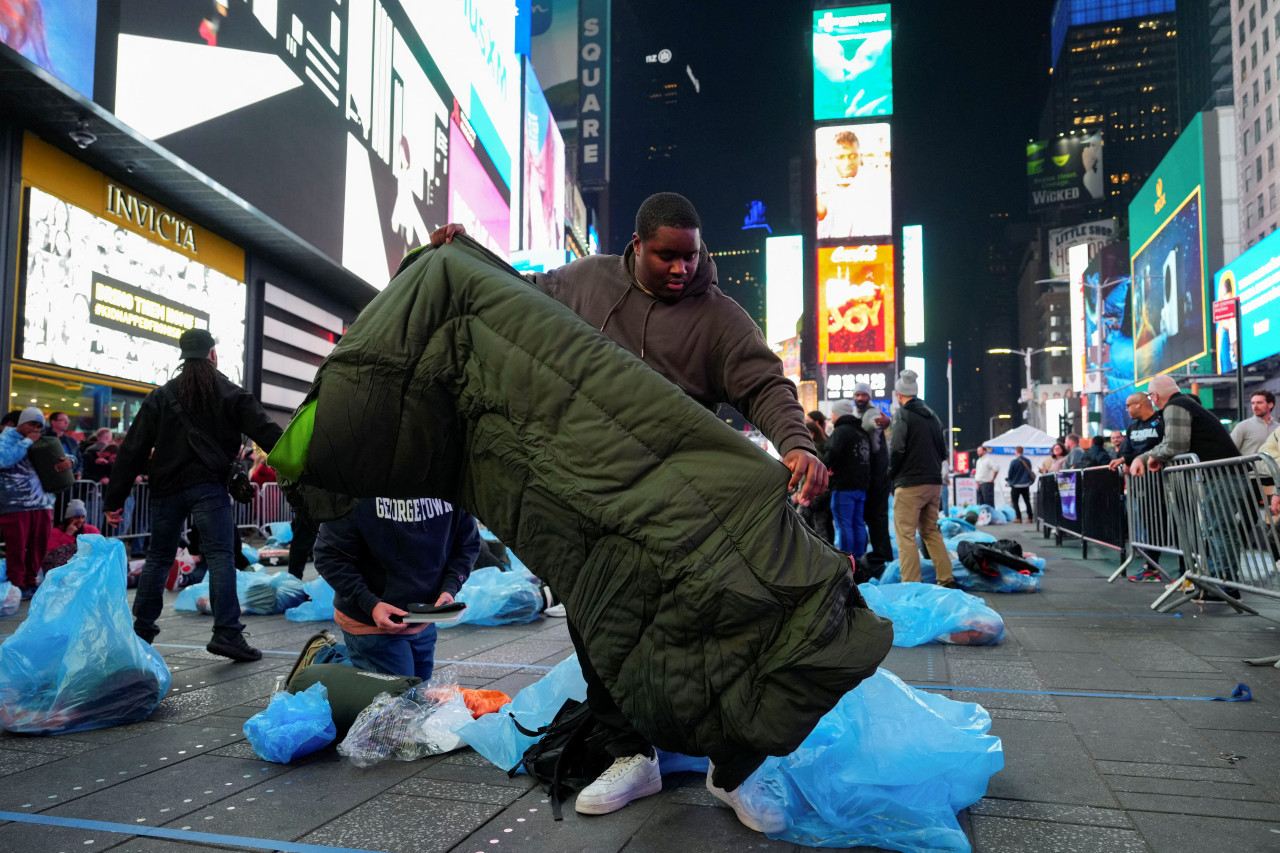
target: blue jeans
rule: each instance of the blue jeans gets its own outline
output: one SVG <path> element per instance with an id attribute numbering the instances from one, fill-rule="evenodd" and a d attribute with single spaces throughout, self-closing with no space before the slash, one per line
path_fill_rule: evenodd
<path id="1" fill-rule="evenodd" d="M 866 490 L 840 490 L 831 492 L 831 508 L 836 534 L 836 547 L 849 553 L 856 559 L 865 555 L 868 541 L 867 529 L 864 520 L 864 511 L 866 495 Z"/>
<path id="2" fill-rule="evenodd" d="M 236 585 L 236 572 L 233 555 L 233 517 L 230 496 L 223 486 L 216 484 L 196 484 L 171 495 L 150 497 L 151 529 L 145 566 L 139 578 L 133 609 L 135 634 L 150 643 L 159 632 L 155 622 L 162 610 L 165 581 L 175 558 L 186 517 L 190 515 L 200 536 L 203 559 L 208 571 L 215 635 L 235 635 L 243 631 Z"/>
<path id="3" fill-rule="evenodd" d="M 315 656 L 314 663 L 332 663 L 349 665 L 363 670 L 398 676 L 414 675 L 426 682 L 430 680 L 434 667 L 434 653 L 437 637 L 437 625 L 429 624 L 425 629 L 415 634 L 405 636 L 390 634 L 353 634 L 343 631 L 346 643 L 323 649 Z"/>

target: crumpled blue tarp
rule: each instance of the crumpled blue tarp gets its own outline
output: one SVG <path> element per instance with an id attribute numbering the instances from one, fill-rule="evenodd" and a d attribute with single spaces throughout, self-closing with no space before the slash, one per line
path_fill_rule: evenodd
<path id="1" fill-rule="evenodd" d="M 530 581 L 531 576 L 525 571 L 503 571 L 497 567 L 486 567 L 473 571 L 456 597 L 457 601 L 464 603 L 468 606 L 456 623 L 440 622 L 437 627 L 444 628 L 459 624 L 483 625 L 487 626 L 528 623 L 537 618 L 543 609 L 544 601 L 539 584 Z"/>
<path id="2" fill-rule="evenodd" d="M 324 684 L 318 682 L 297 693 L 282 691 L 272 695 L 267 708 L 249 718 L 243 726 L 243 732 L 258 757 L 272 762 L 286 763 L 316 751 L 333 742 L 336 737 L 336 729 Z"/>
<path id="3" fill-rule="evenodd" d="M 331 621 L 334 617 L 334 600 L 335 592 L 323 577 L 318 577 L 302 585 L 308 599 L 285 611 L 285 617 L 290 621 L 300 622 L 317 621 Z"/>
<path id="4" fill-rule="evenodd" d="M 980 705 L 960 702 L 909 687 L 884 668 L 842 698 L 793 753 L 785 757 L 770 757 L 738 790 L 744 807 L 763 825 L 785 823 L 785 829 L 768 833 L 771 838 L 814 847 L 868 847 L 900 851 L 970 851 L 970 845 L 955 815 L 984 796 L 990 778 L 1004 766 L 1001 739 L 989 734 L 991 717 Z"/>
<path id="5" fill-rule="evenodd" d="M 894 628 L 894 646 L 912 647 L 935 641 L 966 645 L 992 645 L 1000 642 L 1004 635 L 1004 624 L 1001 616 L 980 599 L 961 590 L 946 589 L 928 583 L 898 583 L 881 586 L 862 583 L 859 587 L 869 607 L 879 615 L 892 620 Z"/>
<path id="6" fill-rule="evenodd" d="M 235 573 L 235 581 L 242 612 L 255 615 L 268 615 L 277 614 L 304 601 L 304 584 L 287 572 L 278 572 L 271 574 L 261 571 L 239 571 Z M 187 587 L 180 592 L 173 606 L 175 611 L 210 614 L 210 579 L 206 576 L 205 580 Z"/>
<path id="7" fill-rule="evenodd" d="M 69 562 L 50 571 L 31 602 L 27 617 L 0 647 L 0 726 L 9 731 L 36 734 L 61 734 L 126 724 L 143 720 L 152 713 L 168 691 L 172 679 L 162 656 L 135 634 L 126 598 L 127 561 L 122 541 L 84 533 L 77 538 L 77 553 Z"/>

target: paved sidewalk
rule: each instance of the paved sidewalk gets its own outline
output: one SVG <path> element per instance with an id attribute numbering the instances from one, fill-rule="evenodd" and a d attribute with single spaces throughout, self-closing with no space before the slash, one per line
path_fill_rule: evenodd
<path id="1" fill-rule="evenodd" d="M 1042 595 L 984 596 L 1006 618 L 1007 638 L 997 647 L 932 646 L 893 650 L 884 665 L 912 685 L 976 688 L 939 692 L 988 707 L 1005 748 L 1006 768 L 992 779 L 987 796 L 960 818 L 977 851 L 1280 851 L 1280 670 L 1246 667 L 1239 658 L 1280 653 L 1280 604 L 1250 599 L 1264 616 L 1235 616 L 1226 605 L 1190 605 L 1174 616 L 1148 610 L 1160 586 L 1106 581 L 1117 559 L 1080 560 L 1078 544 L 1056 548 L 1023 525 L 1013 535 L 1049 560 Z M 752 833 L 707 793 L 698 774 L 668 776 L 663 792 L 605 817 L 583 818 L 567 807 L 563 823 L 552 822 L 546 797 L 524 777 L 511 779 L 470 750 L 410 763 L 392 762 L 361 771 L 328 750 L 285 767 L 255 759 L 240 729 L 262 707 L 304 640 L 325 624 L 294 624 L 281 617 L 245 617 L 254 644 L 268 652 L 260 663 L 230 664 L 203 651 L 212 623 L 208 617 L 168 612 L 157 643 L 174 673 L 172 691 L 149 720 L 136 725 L 57 737 L 0 736 L 0 822 L 0 851 L 118 851 L 124 853 L 242 849 L 319 852 L 336 848 L 364 851 L 706 851 L 803 849 Z M 541 619 L 527 626 L 443 629 L 437 655 L 465 686 L 494 688 L 513 694 L 572 652 L 563 620 Z M 1241 681 L 1251 686 L 1254 702 L 1237 703 L 1057 695 L 1100 692 L 1155 696 L 1225 696 Z M 0 635 L 12 634 L 26 609 L 0 624 Z M 166 837 L 143 837 L 159 827 Z"/>

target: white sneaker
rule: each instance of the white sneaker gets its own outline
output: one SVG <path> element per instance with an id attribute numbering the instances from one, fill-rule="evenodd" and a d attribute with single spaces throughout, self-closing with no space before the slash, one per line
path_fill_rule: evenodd
<path id="1" fill-rule="evenodd" d="M 787 823 L 785 816 L 780 813 L 761 816 L 764 825 L 757 821 L 746 809 L 739 796 L 738 789 L 731 791 L 726 791 L 714 785 L 712 778 L 714 766 L 709 763 L 706 786 L 710 793 L 733 810 L 741 823 L 748 828 L 754 831 L 766 834 L 775 834 L 780 833 L 786 829 Z"/>
<path id="2" fill-rule="evenodd" d="M 556 604 L 545 609 L 543 612 L 546 616 L 554 618 L 567 618 L 567 613 L 564 604 Z"/>
<path id="3" fill-rule="evenodd" d="M 599 815 L 614 812 L 634 800 L 657 793 L 662 789 L 662 781 L 656 756 L 651 759 L 642 755 L 619 758 L 592 783 L 578 794 L 574 809 L 581 814 Z"/>

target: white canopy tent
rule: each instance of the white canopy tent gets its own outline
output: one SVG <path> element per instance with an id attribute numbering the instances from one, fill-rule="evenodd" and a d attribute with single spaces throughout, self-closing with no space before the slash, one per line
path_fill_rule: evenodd
<path id="1" fill-rule="evenodd" d="M 1056 440 L 1040 429 L 1024 424 L 983 443 L 991 452 L 1000 466 L 1000 473 L 996 480 L 997 505 L 1010 503 L 1010 490 L 1005 481 L 1009 466 L 1016 456 L 1014 447 L 1024 447 L 1024 454 L 1031 463 L 1034 476 L 1038 476 L 1040 463 L 1049 455 Z"/>

